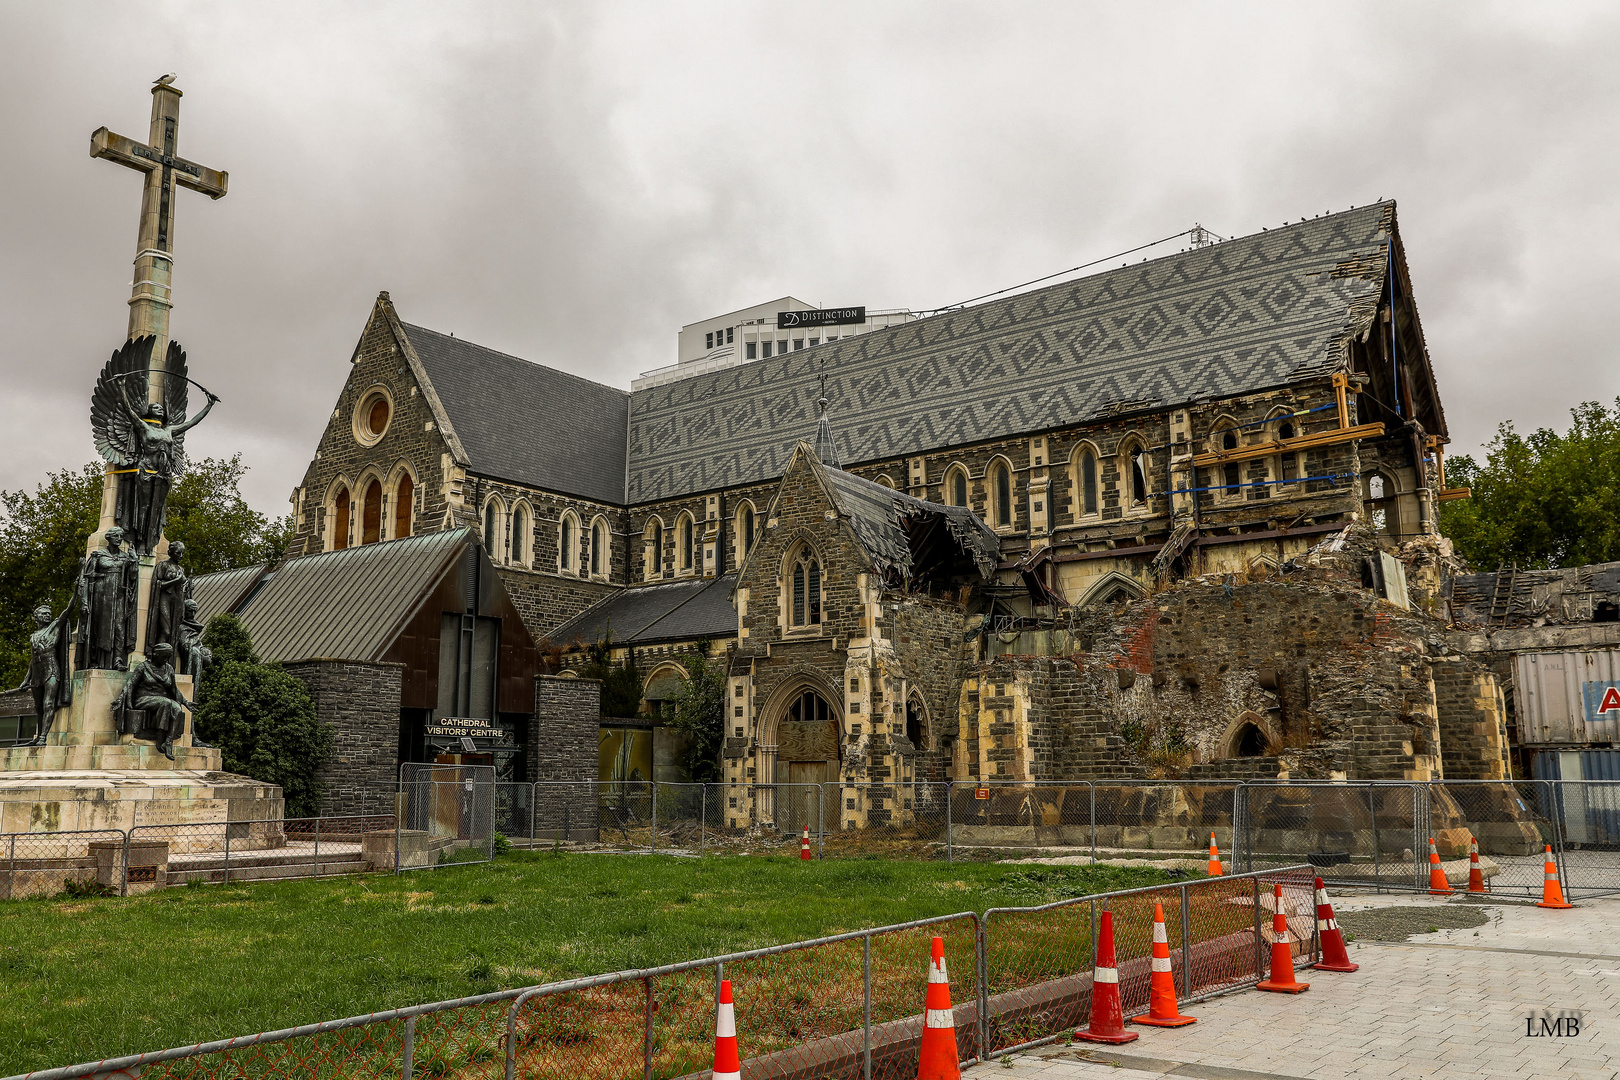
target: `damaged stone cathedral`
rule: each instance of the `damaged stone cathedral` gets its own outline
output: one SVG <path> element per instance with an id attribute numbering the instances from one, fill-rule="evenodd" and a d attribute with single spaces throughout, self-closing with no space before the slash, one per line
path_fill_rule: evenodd
<path id="1" fill-rule="evenodd" d="M 689 654 L 701 651 L 727 667 L 723 777 L 737 788 L 726 813 L 745 819 L 756 783 L 896 784 L 888 797 L 840 800 L 845 823 L 905 810 L 904 782 L 1129 778 L 1495 779 L 1508 774 L 1508 732 L 1496 675 L 1448 645 L 1444 581 L 1450 547 L 1436 534 L 1436 502 L 1467 495 L 1444 486 L 1446 427 L 1392 202 L 1381 202 L 960 309 L 796 328 L 769 305 L 702 323 L 679 365 L 625 392 L 405 322 L 384 292 L 361 334 L 344 388 L 293 502 L 297 533 L 286 562 L 202 591 L 252 625 L 288 568 L 323 559 L 363 575 L 360 552 L 424 552 L 419 536 L 459 533 L 471 548 L 445 547 L 419 590 L 444 608 L 424 620 L 397 604 L 395 631 L 347 654 L 340 634 L 267 659 L 326 663 L 322 709 L 373 711 L 329 718 L 385 780 L 398 760 L 446 760 L 458 750 L 501 751 L 512 779 L 556 776 L 559 755 L 591 759 L 589 742 L 552 713 L 579 709 L 574 674 L 591 646 L 635 663 L 646 688 L 638 716 L 600 719 L 602 736 L 644 746 L 635 774 L 673 780 L 661 714 Z M 445 566 L 483 583 L 445 591 Z M 512 665 L 542 689 L 527 700 Z"/>

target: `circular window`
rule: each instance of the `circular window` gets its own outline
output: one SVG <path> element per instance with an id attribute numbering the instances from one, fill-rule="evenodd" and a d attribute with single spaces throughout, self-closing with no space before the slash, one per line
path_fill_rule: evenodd
<path id="1" fill-rule="evenodd" d="M 376 388 L 364 394 L 354 414 L 353 425 L 355 438 L 363 445 L 372 445 L 379 441 L 388 429 L 393 409 L 391 398 L 385 389 Z"/>

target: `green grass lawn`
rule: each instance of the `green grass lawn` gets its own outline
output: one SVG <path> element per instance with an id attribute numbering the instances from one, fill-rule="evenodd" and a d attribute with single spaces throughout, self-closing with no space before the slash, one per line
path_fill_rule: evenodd
<path id="1" fill-rule="evenodd" d="M 188 886 L 137 898 L 0 902 L 0 1076 L 588 974 L 657 965 L 955 912 L 1048 902 L 1062 897 L 1150 885 L 1166 879 L 1154 870 L 854 859 L 803 863 L 789 858 L 568 855 L 515 852 L 490 864 L 408 874 L 263 884 Z"/>

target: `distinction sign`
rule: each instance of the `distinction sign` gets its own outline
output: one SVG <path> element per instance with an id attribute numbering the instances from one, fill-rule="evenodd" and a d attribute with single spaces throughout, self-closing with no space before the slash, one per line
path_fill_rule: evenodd
<path id="1" fill-rule="evenodd" d="M 866 322 L 866 310 L 864 306 L 852 307 L 777 312 L 777 325 L 779 329 L 825 326 L 854 325 Z"/>

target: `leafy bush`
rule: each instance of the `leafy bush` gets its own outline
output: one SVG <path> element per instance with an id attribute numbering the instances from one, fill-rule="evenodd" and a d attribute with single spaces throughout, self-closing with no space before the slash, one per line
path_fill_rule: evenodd
<path id="1" fill-rule="evenodd" d="M 257 664 L 248 634 L 235 617 L 224 615 L 211 619 L 202 641 L 216 651 L 214 661 L 205 672 L 197 697 L 196 729 L 200 737 L 223 750 L 224 769 L 282 787 L 288 817 L 313 816 L 319 810 L 320 789 L 316 774 L 332 753 L 330 728 L 320 721 L 305 684 L 275 664 Z"/>

